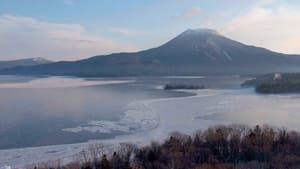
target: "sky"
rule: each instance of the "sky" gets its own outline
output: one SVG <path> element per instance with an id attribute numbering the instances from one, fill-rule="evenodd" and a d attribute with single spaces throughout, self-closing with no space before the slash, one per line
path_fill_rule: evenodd
<path id="1" fill-rule="evenodd" d="M 300 54 L 300 0 L 294 0 L 0 0 L 0 60 L 8 60 L 37 57 L 42 57 L 53 60 L 76 60 L 98 55 L 103 55 L 118 52 L 133 52 L 159 46 L 187 29 L 208 28 L 217 30 L 221 34 L 235 40 L 248 44 L 267 48 L 279 52 L 291 54 Z"/>

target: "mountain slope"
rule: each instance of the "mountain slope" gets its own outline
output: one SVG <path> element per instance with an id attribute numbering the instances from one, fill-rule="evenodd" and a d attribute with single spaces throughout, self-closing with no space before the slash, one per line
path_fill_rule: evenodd
<path id="1" fill-rule="evenodd" d="M 19 60 L 2 61 L 0 61 L 0 69 L 5 69 L 14 67 L 19 66 L 33 66 L 43 64 L 52 63 L 52 61 L 47 60 L 43 58 L 38 57 L 38 58 L 19 59 Z"/>
<path id="2" fill-rule="evenodd" d="M 296 55 L 287 55 L 270 51 L 266 49 L 247 45 L 235 41 L 218 34 L 216 31 L 207 29 L 199 29 L 193 30 L 189 29 L 168 42 L 159 47 L 134 53 L 119 53 L 102 56 L 97 56 L 82 60 L 70 62 L 60 62 L 34 66 L 26 67 L 20 67 L 1 70 L 0 73 L 5 74 L 38 74 L 61 75 L 90 76 L 128 76 L 151 75 L 178 75 L 221 74 L 235 74 L 264 73 L 278 71 L 300 71 L 300 58 Z"/>

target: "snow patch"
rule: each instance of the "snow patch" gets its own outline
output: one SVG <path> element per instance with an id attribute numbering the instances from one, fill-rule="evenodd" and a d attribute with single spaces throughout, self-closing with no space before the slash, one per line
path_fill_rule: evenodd
<path id="1" fill-rule="evenodd" d="M 227 60 L 232 61 L 233 60 L 231 56 L 225 51 L 223 49 L 223 53 L 227 59 Z"/>
<path id="2" fill-rule="evenodd" d="M 164 85 L 158 85 L 154 87 L 154 89 L 161 90 L 165 89 L 164 88 Z"/>
<path id="3" fill-rule="evenodd" d="M 204 34 L 208 34 L 219 35 L 219 34 L 216 30 L 210 29 L 189 29 L 187 30 L 180 35 L 187 36 L 191 35 Z"/>
<path id="4" fill-rule="evenodd" d="M 34 60 L 32 61 L 40 62 L 41 63 L 45 63 L 49 62 L 49 61 L 41 57 L 37 57 L 32 59 Z"/>

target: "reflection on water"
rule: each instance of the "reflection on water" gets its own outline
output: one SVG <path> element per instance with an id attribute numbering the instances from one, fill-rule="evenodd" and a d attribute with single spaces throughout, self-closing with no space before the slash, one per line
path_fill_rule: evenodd
<path id="1" fill-rule="evenodd" d="M 10 81 L 6 81 L 6 83 L 0 83 L 0 88 L 20 88 L 24 89 L 29 88 L 33 89 L 42 88 L 64 88 L 79 87 L 86 86 L 103 85 L 114 84 L 131 83 L 135 81 L 133 80 L 108 80 L 110 79 L 102 80 L 85 80 L 80 78 L 62 77 L 51 77 L 39 78 L 31 79 L 27 81 L 17 81 L 10 77 L 10 78 L 6 77 L 7 80 L 12 80 Z M 4 82 L 4 79 L 2 79 L 2 82 Z"/>
<path id="2" fill-rule="evenodd" d="M 124 130 L 116 130 L 112 129 L 119 126 L 120 129 L 125 122 L 130 123 L 131 117 L 124 118 L 124 113 L 127 110 L 130 103 L 138 100 L 142 100 L 165 97 L 170 97 L 183 96 L 188 94 L 177 92 L 167 92 L 155 89 L 155 86 L 163 84 L 154 79 L 142 80 L 137 81 L 133 78 L 97 78 L 91 79 L 52 77 L 46 77 L 40 78 L 32 77 L 0 76 L 0 149 L 8 148 L 71 143 L 86 141 L 90 139 L 109 138 L 120 134 L 129 133 Z M 98 122 L 104 121 L 104 128 L 110 131 L 94 133 L 84 130 L 76 133 L 66 132 L 65 128 L 73 128 L 79 125 L 89 124 L 94 121 Z M 108 124 L 113 124 L 109 130 Z M 127 131 L 133 128 L 127 126 Z M 120 124 L 117 123 L 122 119 Z M 105 123 L 107 121 L 112 123 Z"/>
<path id="3" fill-rule="evenodd" d="M 283 127 L 294 130 L 300 130 L 300 99 L 298 94 L 290 95 L 257 95 L 251 87 L 247 89 L 242 89 L 234 90 L 230 89 L 214 90 L 209 89 L 207 90 L 201 90 L 195 91 L 198 95 L 184 98 L 163 99 L 152 103 L 151 105 L 155 112 L 160 115 L 160 133 L 164 133 L 159 137 L 162 137 L 173 131 L 178 131 L 186 133 L 192 133 L 198 129 L 206 129 L 207 127 L 222 124 L 230 124 L 235 123 L 235 124 L 258 125 L 270 125 L 276 127 Z"/>
<path id="4" fill-rule="evenodd" d="M 84 141 L 83 136 L 95 138 L 98 136 L 86 134 L 78 135 L 73 135 L 69 133 L 63 133 L 60 129 L 72 126 L 94 119 L 98 119 L 113 120 L 119 118 L 122 109 L 131 99 L 129 96 L 121 95 L 122 90 L 116 90 L 111 87 L 102 87 L 102 85 L 125 83 L 131 83 L 132 81 L 109 80 L 103 81 L 85 81 L 81 79 L 63 78 L 52 78 L 34 79 L 30 81 L 26 82 L 16 80 L 12 83 L 4 83 L 0 84 L 0 105 L 1 109 L 0 116 L 0 148 L 4 148 L 41 145 L 67 143 L 80 141 Z M 141 94 L 137 94 L 137 99 Z M 132 97 L 135 95 L 133 91 Z M 87 87 L 91 85 L 95 86 Z"/>
<path id="5" fill-rule="evenodd" d="M 244 79 L 235 77 L 207 77 L 199 76 L 179 77 L 181 76 L 169 77 L 125 78 L 94 78 L 88 79 L 65 77 L 33 77 L 11 76 L 0 76 L 0 105 L 1 109 L 0 116 L 0 149 L 33 146 L 72 143 L 87 141 L 91 139 L 110 138 L 122 134 L 126 134 L 153 129 L 159 125 L 159 115 L 154 112 L 143 100 L 174 97 L 181 97 L 191 95 L 190 93 L 170 91 L 164 91 L 161 86 L 171 83 L 175 83 L 202 84 L 210 88 L 238 88 L 240 83 Z"/>
<path id="6" fill-rule="evenodd" d="M 255 94 L 253 89 L 242 89 L 244 90 L 234 91 L 225 95 L 221 95 L 217 97 L 207 99 L 206 102 L 214 102 L 214 105 L 208 105 L 203 111 L 207 112 L 207 115 L 203 115 L 200 111 L 196 119 L 213 120 L 225 121 L 227 122 L 245 124 L 253 125 L 260 124 L 266 124 L 278 127 L 285 127 L 291 129 L 300 130 L 300 98 L 296 95 L 261 95 Z"/>

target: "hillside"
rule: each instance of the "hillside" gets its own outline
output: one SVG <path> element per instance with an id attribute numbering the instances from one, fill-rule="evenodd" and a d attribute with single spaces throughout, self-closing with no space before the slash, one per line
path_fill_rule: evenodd
<path id="1" fill-rule="evenodd" d="M 179 35 L 173 39 L 159 47 L 134 53 L 118 53 L 101 56 L 97 56 L 82 60 L 74 61 L 65 61 L 36 66 L 11 68 L 0 71 L 1 74 L 30 74 L 66 75 L 85 76 L 136 76 L 159 75 L 189 75 L 226 74 L 248 74 L 267 73 L 277 71 L 287 72 L 300 70 L 300 58 L 295 55 L 287 55 L 271 51 L 266 49 L 243 44 L 225 37 L 213 30 L 203 29 L 197 29 L 195 30 L 189 29 Z"/>
<path id="2" fill-rule="evenodd" d="M 37 57 L 39 58 L 30 58 L 26 59 L 12 60 L 4 61 L 0 61 L 0 69 L 4 69 L 20 66 L 33 66 L 43 64 L 52 63 L 52 61 L 47 60 L 43 58 Z"/>

